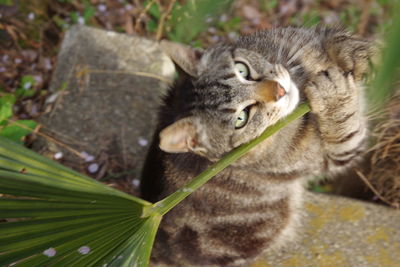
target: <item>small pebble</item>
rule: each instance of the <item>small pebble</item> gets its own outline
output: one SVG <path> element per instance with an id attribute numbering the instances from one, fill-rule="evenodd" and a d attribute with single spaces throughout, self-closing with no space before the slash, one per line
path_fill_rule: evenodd
<path id="1" fill-rule="evenodd" d="M 112 37 L 116 35 L 116 33 L 112 31 L 108 31 L 107 34 L 107 36 Z"/>
<path id="2" fill-rule="evenodd" d="M 96 158 L 94 156 L 90 155 L 88 155 L 85 159 L 86 162 L 90 162 L 94 160 Z"/>
<path id="3" fill-rule="evenodd" d="M 85 19 L 83 17 L 79 17 L 77 21 L 79 25 L 85 25 Z"/>
<path id="4" fill-rule="evenodd" d="M 79 253 L 85 255 L 89 253 L 90 251 L 90 247 L 86 246 L 83 246 L 79 248 L 78 251 Z"/>
<path id="5" fill-rule="evenodd" d="M 28 15 L 28 19 L 30 20 L 34 20 L 35 16 L 36 15 L 32 12 L 31 11 Z"/>
<path id="6" fill-rule="evenodd" d="M 0 73 L 7 71 L 6 70 L 6 68 L 2 66 L 0 68 Z"/>
<path id="7" fill-rule="evenodd" d="M 50 257 L 52 257 L 56 255 L 56 250 L 53 248 L 50 248 L 46 249 L 44 252 L 43 250 L 43 255 Z"/>
<path id="8" fill-rule="evenodd" d="M 228 20 L 228 16 L 226 14 L 222 14 L 219 19 L 221 23 L 222 22 L 226 22 Z"/>
<path id="9" fill-rule="evenodd" d="M 62 158 L 63 157 L 63 153 L 62 152 L 58 152 L 54 154 L 54 159 L 58 160 Z"/>
<path id="10" fill-rule="evenodd" d="M 97 163 L 93 163 L 89 165 L 88 168 L 89 173 L 93 173 L 92 174 L 97 172 L 99 169 L 99 165 Z"/>
<path id="11" fill-rule="evenodd" d="M 210 37 L 211 41 L 215 43 L 219 41 L 220 41 L 220 37 L 216 35 L 214 35 Z"/>
<path id="12" fill-rule="evenodd" d="M 17 58 L 14 60 L 15 64 L 19 64 L 22 63 L 22 59 L 18 58 Z"/>
<path id="13" fill-rule="evenodd" d="M 47 96 L 46 103 L 49 104 L 54 103 L 58 97 L 59 95 L 58 91 L 57 93 L 51 94 L 48 98 Z"/>
<path id="14" fill-rule="evenodd" d="M 148 145 L 148 140 L 142 137 L 139 137 L 138 139 L 138 143 L 140 146 L 144 146 L 143 147 Z"/>
<path id="15" fill-rule="evenodd" d="M 131 4 L 127 4 L 125 7 L 126 10 L 128 11 L 132 10 L 133 6 Z"/>
<path id="16" fill-rule="evenodd" d="M 132 185 L 135 187 L 139 187 L 140 185 L 140 180 L 138 179 L 133 179 L 132 181 Z"/>
<path id="17" fill-rule="evenodd" d="M 213 22 L 213 18 L 211 17 L 207 17 L 205 21 L 206 23 L 210 23 Z"/>
<path id="18" fill-rule="evenodd" d="M 45 58 L 44 61 L 44 65 L 47 70 L 48 70 L 52 69 L 52 64 L 50 59 L 49 58 Z"/>
<path id="19" fill-rule="evenodd" d="M 209 27 L 208 30 L 208 32 L 212 34 L 216 34 L 217 33 L 217 29 L 214 27 Z"/>
<path id="20" fill-rule="evenodd" d="M 105 12 L 107 10 L 107 6 L 103 4 L 99 4 L 97 7 L 98 11 L 101 12 Z"/>
<path id="21" fill-rule="evenodd" d="M 38 83 L 42 83 L 43 81 L 43 80 L 42 76 L 38 75 L 35 75 L 34 78 L 37 84 Z"/>
<path id="22" fill-rule="evenodd" d="M 39 109 L 37 104 L 33 104 L 31 109 L 30 112 L 31 116 L 35 116 L 39 115 Z"/>
<path id="23" fill-rule="evenodd" d="M 85 161 L 86 162 L 90 162 L 94 160 L 96 158 L 92 155 L 91 155 L 85 151 L 82 151 L 80 154 L 80 155 Z"/>
<path id="24" fill-rule="evenodd" d="M 80 151 L 80 156 L 81 158 L 86 159 L 89 155 L 86 151 L 82 151 L 81 153 Z"/>
<path id="25" fill-rule="evenodd" d="M 31 82 L 26 82 L 23 87 L 24 87 L 25 90 L 27 90 L 31 88 L 32 84 Z"/>
<path id="26" fill-rule="evenodd" d="M 230 32 L 229 31 L 228 36 L 231 40 L 235 40 L 238 39 L 239 36 L 238 35 L 236 32 Z"/>

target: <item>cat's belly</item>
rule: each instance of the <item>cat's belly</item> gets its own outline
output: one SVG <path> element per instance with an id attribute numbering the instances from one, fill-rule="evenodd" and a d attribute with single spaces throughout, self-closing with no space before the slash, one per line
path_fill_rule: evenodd
<path id="1" fill-rule="evenodd" d="M 167 214 L 160 227 L 153 253 L 153 262 L 159 264 L 163 263 L 167 266 L 246 266 L 266 249 L 284 239 L 290 238 L 292 231 L 295 214 L 293 210 L 299 201 L 296 199 L 296 192 L 290 196 L 273 199 L 260 195 L 250 198 L 246 196 L 250 191 L 233 194 L 234 190 L 214 183 L 204 185 L 202 190 L 193 194 L 169 214 Z M 222 191 L 230 191 L 232 194 L 223 194 Z M 288 192 L 297 190 L 293 188 L 288 188 Z M 242 202 L 236 201 L 242 198 Z"/>

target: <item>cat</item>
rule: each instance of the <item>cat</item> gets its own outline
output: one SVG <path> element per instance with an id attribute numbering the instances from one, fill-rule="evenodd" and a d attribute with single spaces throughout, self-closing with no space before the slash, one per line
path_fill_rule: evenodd
<path id="1" fill-rule="evenodd" d="M 301 212 L 303 185 L 305 179 L 310 176 L 323 173 L 330 175 L 343 171 L 355 162 L 365 147 L 367 131 L 367 122 L 364 115 L 363 78 L 369 67 L 369 60 L 374 53 L 371 43 L 341 29 L 324 27 L 306 28 L 289 27 L 264 31 L 241 37 L 235 43 L 221 43 L 209 48 L 205 51 L 166 41 L 161 41 L 161 47 L 187 75 L 169 91 L 159 112 L 159 124 L 152 143 L 142 175 L 141 193 L 143 198 L 155 202 L 174 192 L 232 149 L 257 137 L 269 126 L 275 123 L 293 111 L 299 103 L 308 101 L 312 111 L 275 134 L 212 179 L 164 216 L 157 235 L 151 261 L 154 266 L 247 266 L 266 250 L 281 246 L 294 239 Z"/>

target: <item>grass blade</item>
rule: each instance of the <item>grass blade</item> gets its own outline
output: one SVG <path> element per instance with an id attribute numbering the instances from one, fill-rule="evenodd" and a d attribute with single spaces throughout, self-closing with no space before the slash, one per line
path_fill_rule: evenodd
<path id="1" fill-rule="evenodd" d="M 387 101 L 393 92 L 398 88 L 394 84 L 398 79 L 400 71 L 400 54 L 398 50 L 400 46 L 400 16 L 397 15 L 400 10 L 400 1 L 394 6 L 393 16 L 393 20 L 391 28 L 387 34 L 385 42 L 386 46 L 383 52 L 381 60 L 382 65 L 378 67 L 378 71 L 376 76 L 369 86 L 368 94 L 368 98 L 370 102 L 370 106 L 375 109 L 380 110 Z"/>

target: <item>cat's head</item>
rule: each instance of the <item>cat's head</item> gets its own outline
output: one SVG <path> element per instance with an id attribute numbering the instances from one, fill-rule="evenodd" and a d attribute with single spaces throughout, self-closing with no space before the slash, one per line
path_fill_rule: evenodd
<path id="1" fill-rule="evenodd" d="M 253 51 L 229 45 L 219 45 L 204 51 L 169 42 L 162 42 L 162 47 L 181 68 L 191 76 L 193 87 L 186 90 L 190 90 L 187 104 L 190 108 L 190 116 L 180 119 L 160 132 L 160 148 L 167 152 L 173 153 L 192 152 L 206 157 L 212 160 L 217 159 L 234 148 L 253 139 L 261 134 L 265 129 L 293 111 L 299 102 L 299 91 L 286 68 L 281 65 L 269 62 L 261 55 Z"/>

